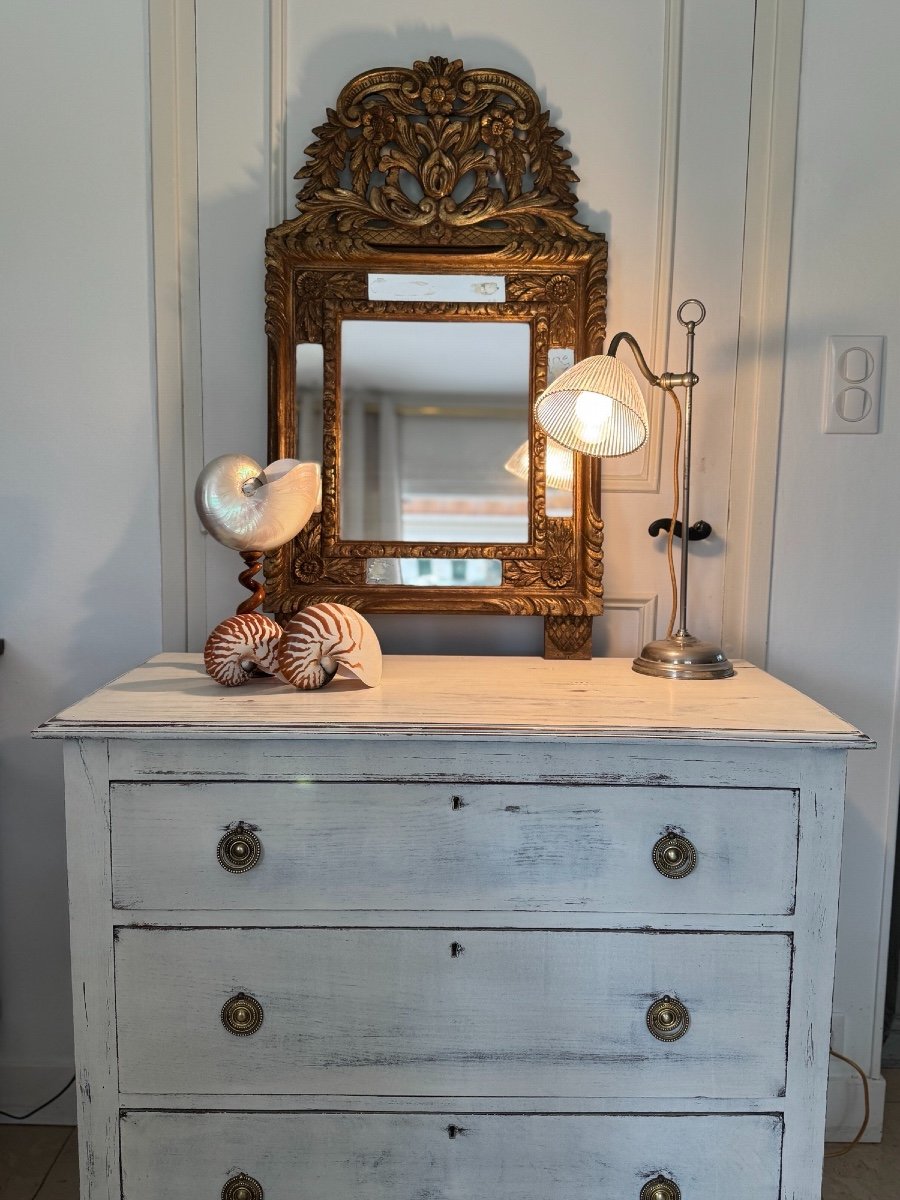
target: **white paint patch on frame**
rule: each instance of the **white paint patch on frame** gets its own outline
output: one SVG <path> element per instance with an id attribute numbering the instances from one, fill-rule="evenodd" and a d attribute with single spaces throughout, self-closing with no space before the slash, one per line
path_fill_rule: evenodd
<path id="1" fill-rule="evenodd" d="M 368 296 L 370 300 L 460 302 L 501 303 L 505 301 L 505 275 L 469 275 L 378 273 L 369 273 L 368 278 Z"/>

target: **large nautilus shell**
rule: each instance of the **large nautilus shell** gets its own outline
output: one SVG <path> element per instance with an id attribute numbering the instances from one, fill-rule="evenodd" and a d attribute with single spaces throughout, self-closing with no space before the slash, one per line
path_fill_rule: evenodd
<path id="1" fill-rule="evenodd" d="M 354 676 L 367 686 L 374 687 L 380 683 L 382 672 L 382 651 L 373 627 L 355 610 L 339 603 L 327 602 L 307 607 L 294 616 L 284 630 L 279 647 L 279 675 L 298 689 L 309 690 L 320 688 L 329 682 L 337 672 Z"/>
<path id="2" fill-rule="evenodd" d="M 274 620 L 259 613 L 254 612 L 228 617 L 214 628 L 207 640 L 204 651 L 204 661 L 207 673 L 218 683 L 226 687 L 240 686 L 259 672 L 274 676 L 279 670 L 278 649 L 283 630 Z"/>
<path id="3" fill-rule="evenodd" d="M 251 550 L 268 552 L 282 546 L 296 536 L 321 505 L 321 476 L 319 463 L 301 463 L 294 459 L 280 459 L 263 468 L 247 455 L 222 455 L 205 466 L 197 481 L 195 492 L 196 507 L 204 527 L 222 544 L 239 551 Z"/>

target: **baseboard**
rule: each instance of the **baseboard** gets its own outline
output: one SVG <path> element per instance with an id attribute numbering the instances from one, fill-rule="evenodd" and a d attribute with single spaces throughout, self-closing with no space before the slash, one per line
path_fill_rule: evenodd
<path id="1" fill-rule="evenodd" d="M 5 1062 L 0 1061 L 0 1109 L 15 1114 L 24 1113 L 41 1104 L 59 1091 L 75 1072 L 70 1060 L 61 1060 L 52 1063 L 28 1064 Z M 8 1117 L 0 1116 L 0 1124 L 74 1125 L 76 1118 L 75 1091 L 73 1086 L 52 1104 L 26 1121 L 16 1121 Z"/>
<path id="2" fill-rule="evenodd" d="M 826 1140 L 830 1142 L 849 1142 L 855 1137 L 863 1120 L 864 1110 L 862 1083 L 858 1075 L 845 1067 L 833 1068 L 829 1076 L 827 1099 Z M 868 1125 L 862 1140 L 867 1143 L 876 1143 L 882 1140 L 885 1094 L 885 1079 L 881 1076 L 868 1078 L 870 1105 L 870 1116 Z"/>

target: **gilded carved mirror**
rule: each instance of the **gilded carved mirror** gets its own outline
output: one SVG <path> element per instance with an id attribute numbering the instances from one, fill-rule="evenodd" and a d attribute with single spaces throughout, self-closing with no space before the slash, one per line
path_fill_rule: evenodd
<path id="1" fill-rule="evenodd" d="M 269 231 L 266 244 L 270 456 L 322 461 L 323 507 L 298 537 L 266 560 L 268 606 L 281 618 L 312 602 L 332 598 L 367 612 L 490 612 L 543 615 L 547 657 L 590 657 L 592 616 L 602 611 L 602 529 L 597 466 L 550 443 L 532 419 L 533 402 L 552 375 L 586 355 L 600 352 L 605 329 L 606 241 L 575 220 L 575 176 L 533 88 L 512 74 L 435 57 L 407 68 L 386 68 L 359 75 L 345 86 L 306 152 L 296 217 Z"/>

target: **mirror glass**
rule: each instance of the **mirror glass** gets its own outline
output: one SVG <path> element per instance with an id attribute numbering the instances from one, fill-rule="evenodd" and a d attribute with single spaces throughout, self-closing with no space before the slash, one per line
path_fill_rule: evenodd
<path id="1" fill-rule="evenodd" d="M 339 526 L 341 539 L 422 543 L 518 544 L 529 541 L 528 480 L 506 468 L 511 457 L 529 436 L 531 330 L 524 322 L 385 320 L 346 319 L 341 323 L 341 473 Z"/>
<path id="2" fill-rule="evenodd" d="M 366 583 L 371 584 L 397 584 L 428 587 L 459 587 L 484 586 L 499 587 L 502 582 L 502 562 L 498 559 L 485 558 L 447 559 L 446 558 L 376 558 L 367 560 Z"/>

